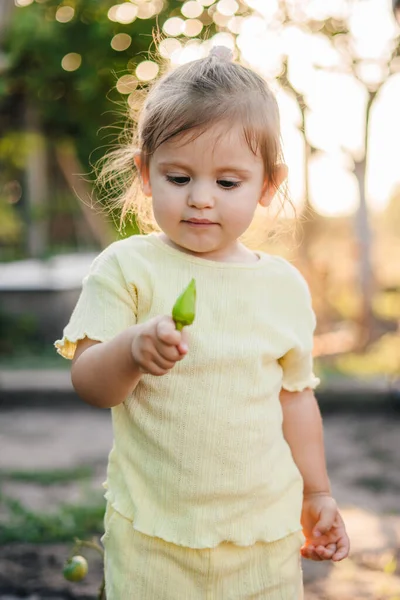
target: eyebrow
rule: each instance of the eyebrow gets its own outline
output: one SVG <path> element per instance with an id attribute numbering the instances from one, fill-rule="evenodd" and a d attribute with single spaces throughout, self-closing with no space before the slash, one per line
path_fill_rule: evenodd
<path id="1" fill-rule="evenodd" d="M 247 176 L 251 175 L 251 171 L 232 165 L 227 165 L 218 168 L 217 171 L 220 172 L 224 172 L 228 171 Z M 159 167 L 168 168 L 174 167 L 181 168 L 188 171 L 192 170 L 190 166 L 183 163 L 175 162 L 165 162 L 163 161 L 157 164 Z"/>

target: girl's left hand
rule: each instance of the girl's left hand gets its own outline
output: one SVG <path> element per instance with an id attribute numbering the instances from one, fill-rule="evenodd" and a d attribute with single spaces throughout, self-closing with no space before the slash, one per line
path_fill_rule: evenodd
<path id="1" fill-rule="evenodd" d="M 303 497 L 302 521 L 303 533 L 306 539 L 304 546 L 301 549 L 301 554 L 305 558 L 317 561 L 327 560 L 340 561 L 347 557 L 349 553 L 350 544 L 343 520 L 338 510 L 336 502 L 330 495 L 324 494 L 308 494 Z"/>

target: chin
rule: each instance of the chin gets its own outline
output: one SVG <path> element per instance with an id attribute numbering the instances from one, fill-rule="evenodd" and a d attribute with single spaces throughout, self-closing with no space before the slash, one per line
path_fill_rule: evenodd
<path id="1" fill-rule="evenodd" d="M 204 239 L 205 240 L 199 239 L 186 239 L 181 241 L 180 245 L 188 251 L 200 254 L 205 254 L 216 251 L 219 247 L 218 244 L 212 242 L 212 241 Z"/>

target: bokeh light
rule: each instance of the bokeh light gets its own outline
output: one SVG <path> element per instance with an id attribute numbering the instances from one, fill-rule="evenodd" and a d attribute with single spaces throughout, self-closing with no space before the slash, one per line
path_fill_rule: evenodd
<path id="1" fill-rule="evenodd" d="M 244 17 L 235 17 L 237 16 L 233 17 L 228 21 L 227 26 L 230 31 L 235 34 L 240 34 L 242 29 L 242 25 L 244 21 Z"/>
<path id="2" fill-rule="evenodd" d="M 347 17 L 349 9 L 349 4 L 348 0 L 324 0 L 322 3 L 321 0 L 308 0 L 308 2 L 304 4 L 304 8 L 309 18 L 322 21 L 329 18 L 344 19 Z"/>
<path id="3" fill-rule="evenodd" d="M 227 27 L 228 21 L 229 23 L 230 18 L 231 17 L 223 15 L 219 12 L 215 10 L 212 14 L 212 18 L 215 24 L 220 27 L 223 28 Z"/>
<path id="4" fill-rule="evenodd" d="M 173 52 L 171 56 L 171 64 L 174 66 L 181 65 L 204 57 L 207 52 L 204 44 L 199 40 L 191 40 L 183 47 Z"/>
<path id="5" fill-rule="evenodd" d="M 190 19 L 199 17 L 203 12 L 204 8 L 200 3 L 195 0 L 188 0 L 190 1 L 184 3 L 181 9 L 182 14 L 186 17 Z"/>
<path id="6" fill-rule="evenodd" d="M 180 41 L 175 38 L 166 38 L 160 42 L 158 49 L 161 56 L 168 59 L 172 56 L 173 52 L 181 49 L 182 45 Z"/>
<path id="7" fill-rule="evenodd" d="M 142 93 L 138 90 L 131 93 L 128 98 L 128 104 L 132 112 L 137 113 L 140 111 L 143 105 L 144 98 Z"/>
<path id="8" fill-rule="evenodd" d="M 354 39 L 354 49 L 356 53 L 360 58 L 369 59 L 376 59 L 389 58 L 395 42 L 396 35 L 398 35 L 398 29 L 392 16 L 388 11 L 382 10 L 382 2 L 379 0 L 367 0 L 360 3 L 352 3 L 350 16 L 348 20 L 351 33 Z M 392 39 L 392 43 L 387 42 Z"/>
<path id="9" fill-rule="evenodd" d="M 71 72 L 76 70 L 80 67 L 82 62 L 82 58 L 80 54 L 76 53 L 68 53 L 68 54 L 64 56 L 61 62 L 61 65 L 64 70 L 67 71 Z"/>
<path id="10" fill-rule="evenodd" d="M 184 30 L 185 25 L 185 21 L 179 17 L 173 17 L 166 20 L 163 26 L 163 30 L 167 35 L 175 37 L 182 34 Z"/>
<path id="11" fill-rule="evenodd" d="M 130 94 L 135 91 L 138 85 L 138 79 L 131 74 L 127 74 L 121 77 L 120 77 L 118 81 L 116 86 L 119 93 L 124 94 Z"/>
<path id="12" fill-rule="evenodd" d="M 107 14 L 109 20 L 123 24 L 128 24 L 132 23 L 135 19 L 139 17 L 139 12 L 141 7 L 138 7 L 130 2 L 124 2 L 124 3 L 113 5 L 109 10 Z"/>
<path id="13" fill-rule="evenodd" d="M 153 61 L 146 60 L 142 62 L 137 66 L 136 71 L 136 75 L 139 80 L 144 81 L 150 81 L 156 78 L 158 74 L 159 70 L 159 65 Z"/>
<path id="14" fill-rule="evenodd" d="M 268 23 L 276 19 L 280 12 L 280 9 L 278 0 L 246 0 L 246 4 L 251 8 L 261 15 Z M 293 2 L 297 7 L 300 3 L 297 0 L 293 0 Z M 289 0 L 286 0 L 286 5 L 290 4 Z"/>
<path id="15" fill-rule="evenodd" d="M 138 8 L 130 2 L 121 3 L 117 8 L 115 12 L 115 20 L 122 24 L 129 24 L 133 22 L 136 18 L 138 14 Z"/>
<path id="16" fill-rule="evenodd" d="M 119 51 L 123 51 L 127 49 L 131 44 L 132 40 L 131 36 L 125 33 L 119 33 L 114 36 L 111 41 L 111 46 L 114 50 Z"/>
<path id="17" fill-rule="evenodd" d="M 138 10 L 137 17 L 140 19 L 149 19 L 151 18 L 162 10 L 163 4 L 157 1 L 158 0 L 154 0 L 151 2 L 143 3 L 138 6 Z"/>
<path id="18" fill-rule="evenodd" d="M 217 8 L 218 12 L 225 16 L 232 16 L 237 12 L 239 8 L 239 4 L 234 0 L 220 0 L 217 4 Z"/>
<path id="19" fill-rule="evenodd" d="M 33 3 L 34 0 L 15 0 L 15 5 L 18 7 L 24 7 L 28 6 Z"/>
<path id="20" fill-rule="evenodd" d="M 227 32 L 222 32 L 215 34 L 211 39 L 211 46 L 225 46 L 231 50 L 233 51 L 235 47 L 235 41 L 234 36 Z"/>
<path id="21" fill-rule="evenodd" d="M 183 32 L 186 36 L 191 37 L 195 37 L 200 34 L 203 28 L 203 24 L 200 20 L 196 19 L 188 19 L 185 23 Z"/>
<path id="22" fill-rule="evenodd" d="M 63 6 L 57 9 L 55 17 L 58 22 L 62 23 L 66 23 L 72 20 L 74 16 L 75 12 L 74 8 L 70 6 Z"/>

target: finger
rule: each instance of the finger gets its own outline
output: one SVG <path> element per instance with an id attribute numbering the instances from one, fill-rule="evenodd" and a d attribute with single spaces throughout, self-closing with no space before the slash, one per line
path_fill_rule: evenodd
<path id="1" fill-rule="evenodd" d="M 185 355 L 186 355 L 189 349 L 189 333 L 186 328 L 184 328 L 181 333 L 181 341 L 179 345 L 178 344 L 178 349 L 181 355 L 181 359 Z"/>
<path id="2" fill-rule="evenodd" d="M 348 556 L 350 548 L 350 544 L 349 539 L 346 535 L 341 538 L 337 544 L 337 549 L 332 558 L 333 561 L 338 561 L 342 560 Z"/>
<path id="3" fill-rule="evenodd" d="M 169 371 L 171 369 L 163 369 L 154 363 L 151 363 L 145 373 L 148 374 L 155 376 L 161 376 L 166 375 Z"/>
<path id="4" fill-rule="evenodd" d="M 160 358 L 164 358 L 163 359 L 173 363 L 177 362 L 181 358 L 181 354 L 176 346 L 172 346 L 159 341 L 155 345 L 156 351 Z"/>
<path id="5" fill-rule="evenodd" d="M 341 561 L 342 560 L 348 557 L 348 550 L 343 549 L 339 551 L 338 551 L 332 556 L 332 560 L 335 562 Z"/>
<path id="6" fill-rule="evenodd" d="M 327 560 L 331 559 L 334 554 L 336 550 L 336 544 L 330 544 L 327 546 L 317 546 L 316 548 L 316 552 L 323 560 Z"/>
<path id="7" fill-rule="evenodd" d="M 321 561 L 322 559 L 316 552 L 315 550 L 309 547 L 304 547 L 306 548 L 302 548 L 301 553 L 304 558 L 315 561 Z"/>
<path id="8" fill-rule="evenodd" d="M 320 515 L 319 520 L 315 526 L 313 530 L 312 535 L 316 538 L 320 537 L 326 533 L 331 530 L 335 521 L 337 513 L 337 508 L 333 505 L 331 506 L 327 506 L 322 509 Z"/>
<path id="9" fill-rule="evenodd" d="M 174 367 L 175 363 L 175 361 L 171 361 L 166 359 L 160 355 L 155 355 L 152 360 L 153 364 L 162 370 L 168 371 Z"/>
<path id="10" fill-rule="evenodd" d="M 171 317 L 162 317 L 156 325 L 156 334 L 157 338 L 165 344 L 173 346 L 177 346 L 181 341 L 182 336 L 180 332 L 176 330 L 175 325 Z"/>

